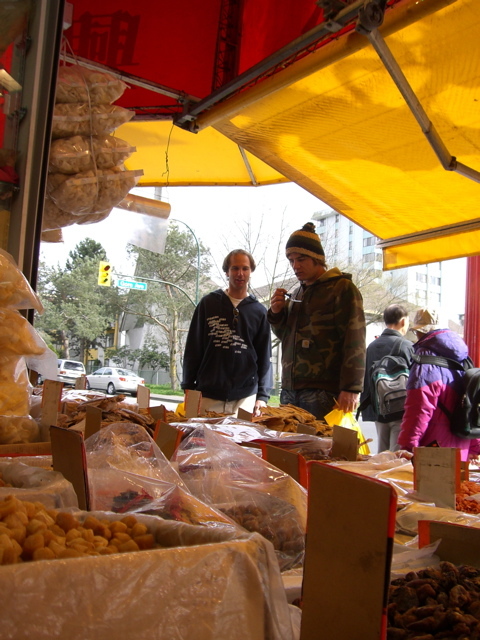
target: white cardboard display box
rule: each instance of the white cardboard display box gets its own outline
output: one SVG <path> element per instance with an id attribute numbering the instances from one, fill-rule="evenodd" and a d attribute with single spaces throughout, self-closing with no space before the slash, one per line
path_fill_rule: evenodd
<path id="1" fill-rule="evenodd" d="M 137 516 L 159 535 L 168 548 L 103 556 L 35 561 L 0 567 L 2 640 L 103 640 L 107 638 L 163 640 L 219 640 L 224 637 L 233 640 L 292 640 L 292 633 L 288 606 L 272 545 L 256 533 L 238 537 L 228 526 L 214 529 L 161 520 L 153 516 Z M 119 514 L 93 512 L 99 518 L 120 519 Z"/>

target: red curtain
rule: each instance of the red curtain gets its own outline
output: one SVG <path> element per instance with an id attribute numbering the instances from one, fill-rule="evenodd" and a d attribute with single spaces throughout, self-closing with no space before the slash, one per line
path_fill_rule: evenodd
<path id="1" fill-rule="evenodd" d="M 479 338 L 480 326 L 480 298 L 479 294 L 480 276 L 480 256 L 467 257 L 466 292 L 465 321 L 464 326 L 464 338 L 469 350 L 469 354 L 476 366 L 479 366 L 480 360 L 480 342 Z"/>

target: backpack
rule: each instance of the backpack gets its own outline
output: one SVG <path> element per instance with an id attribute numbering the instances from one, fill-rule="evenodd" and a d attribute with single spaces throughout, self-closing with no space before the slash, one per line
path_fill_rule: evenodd
<path id="1" fill-rule="evenodd" d="M 403 338 L 398 338 L 390 354 L 384 356 L 372 364 L 369 373 L 369 385 L 370 393 L 363 401 L 357 411 L 357 417 L 370 403 L 380 422 L 388 422 L 399 420 L 403 415 L 407 391 L 406 386 L 409 374 L 409 364 L 404 356 L 400 355 L 400 349 Z"/>
<path id="2" fill-rule="evenodd" d="M 469 439 L 473 439 L 480 438 L 480 368 L 475 368 L 472 361 L 469 357 L 461 363 L 451 359 L 438 356 L 419 355 L 415 354 L 413 356 L 414 361 L 419 364 L 432 364 L 455 370 L 465 371 L 461 379 L 462 385 L 462 394 L 459 402 L 454 409 L 453 412 L 449 410 L 439 401 L 438 406 L 450 420 L 450 429 L 452 433 L 458 437 Z"/>

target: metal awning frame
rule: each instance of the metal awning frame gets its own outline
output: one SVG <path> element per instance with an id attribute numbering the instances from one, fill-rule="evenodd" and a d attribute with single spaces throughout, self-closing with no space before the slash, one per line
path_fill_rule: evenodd
<path id="1" fill-rule="evenodd" d="M 339 31 L 350 23 L 354 23 L 365 3 L 365 0 L 354 0 L 351 4 L 340 10 L 335 16 L 331 16 L 325 21 L 279 50 L 274 54 L 266 58 L 192 106 L 186 103 L 183 114 L 174 118 L 175 124 L 195 133 L 200 129 L 196 121 L 198 117 L 219 103 L 233 96 L 252 82 L 257 81 L 265 74 L 272 73 L 279 67 L 284 68 L 288 60 L 293 59 L 313 45 Z M 379 0 L 385 4 L 388 0 Z"/>
<path id="2" fill-rule="evenodd" d="M 464 223 L 457 223 L 423 231 L 378 241 L 377 246 L 383 249 L 390 247 L 398 246 L 415 242 L 423 242 L 427 240 L 435 239 L 443 237 L 475 231 L 480 229 L 480 218 L 468 221 Z"/>
<path id="3" fill-rule="evenodd" d="M 363 20 L 364 15 L 360 12 L 356 30 L 360 33 L 366 35 L 401 94 L 442 166 L 446 171 L 453 171 L 476 182 L 480 182 L 480 172 L 458 161 L 448 150 L 428 116 L 378 29 L 383 19 L 383 13 L 377 12 L 376 17 L 377 25 L 368 20 Z M 480 219 L 475 219 L 462 224 L 449 225 L 385 240 L 376 244 L 381 248 L 389 247 L 462 233 L 480 228 Z M 378 1 L 370 0 L 364 6 L 373 5 L 378 9 Z M 369 19 L 373 15 L 370 10 Z"/>

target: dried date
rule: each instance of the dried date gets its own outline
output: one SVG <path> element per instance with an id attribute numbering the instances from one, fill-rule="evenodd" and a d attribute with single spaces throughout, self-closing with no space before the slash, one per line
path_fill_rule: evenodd
<path id="1" fill-rule="evenodd" d="M 480 640 L 480 571 L 474 567 L 464 566 L 458 567 L 448 562 L 441 562 L 439 569 L 428 569 L 409 573 L 404 577 L 393 580 L 389 589 L 389 602 L 387 607 L 388 619 L 387 640 Z"/>
<path id="2" fill-rule="evenodd" d="M 457 584 L 450 590 L 449 595 L 449 606 L 454 607 L 462 608 L 469 605 L 471 601 L 471 596 L 465 588 L 461 585 Z"/>

